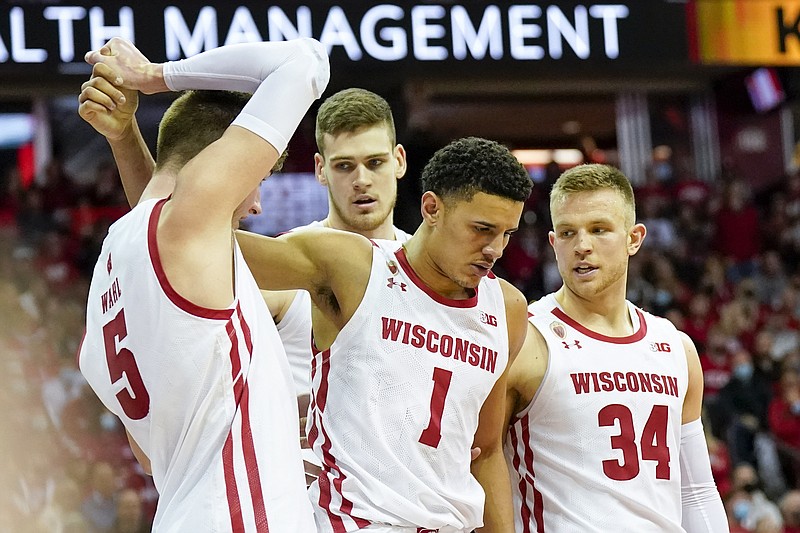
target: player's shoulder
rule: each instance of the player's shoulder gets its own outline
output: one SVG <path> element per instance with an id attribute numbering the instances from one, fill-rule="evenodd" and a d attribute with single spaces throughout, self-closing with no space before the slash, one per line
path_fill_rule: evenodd
<path id="1" fill-rule="evenodd" d="M 540 317 L 551 312 L 557 305 L 554 299 L 554 295 L 551 293 L 529 302 L 527 306 L 528 316 L 530 318 Z"/>

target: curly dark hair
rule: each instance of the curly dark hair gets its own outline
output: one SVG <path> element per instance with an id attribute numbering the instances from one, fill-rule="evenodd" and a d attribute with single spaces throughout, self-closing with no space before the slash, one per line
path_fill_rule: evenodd
<path id="1" fill-rule="evenodd" d="M 468 137 L 456 140 L 437 151 L 424 168 L 422 174 L 422 183 L 423 191 L 431 191 L 443 199 L 470 200 L 476 193 L 481 192 L 521 202 L 527 199 L 532 189 L 532 182 L 525 168 L 505 146 L 493 141 L 476 137 Z"/>

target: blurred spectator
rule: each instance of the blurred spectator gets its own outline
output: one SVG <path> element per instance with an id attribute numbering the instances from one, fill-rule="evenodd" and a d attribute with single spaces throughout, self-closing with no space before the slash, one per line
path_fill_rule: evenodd
<path id="1" fill-rule="evenodd" d="M 771 398 L 771 383 L 761 374 L 756 372 L 749 352 L 742 348 L 733 353 L 731 358 L 732 376 L 730 380 L 720 391 L 718 397 L 718 406 L 723 418 L 723 426 L 732 460 L 734 464 L 744 463 L 757 464 L 754 442 L 756 434 L 767 429 L 766 420 L 768 405 Z"/>
<path id="2" fill-rule="evenodd" d="M 780 297 L 787 285 L 788 281 L 783 263 L 781 258 L 777 251 L 773 250 L 768 250 L 761 255 L 758 261 L 757 270 L 753 276 L 753 280 L 757 296 L 760 302 L 768 306 L 777 307 L 780 302 Z"/>
<path id="3" fill-rule="evenodd" d="M 678 180 L 674 186 L 674 197 L 678 205 L 691 207 L 693 209 L 699 209 L 706 205 L 711 195 L 711 190 L 708 184 L 701 180 L 697 179 L 695 175 L 689 172 L 682 172 L 678 174 Z"/>
<path id="4" fill-rule="evenodd" d="M 700 354 L 699 359 L 703 370 L 704 388 L 703 400 L 712 433 L 719 438 L 724 438 L 725 433 L 728 423 L 727 413 L 720 408 L 719 392 L 729 383 L 732 373 L 730 357 L 731 350 L 741 349 L 734 337 L 727 337 L 719 327 L 712 327 L 708 334 L 708 340 Z"/>
<path id="5" fill-rule="evenodd" d="M 642 273 L 645 266 L 649 264 L 649 254 L 643 250 L 643 252 L 632 257 L 629 263 L 629 267 L 627 284 L 627 299 L 636 305 L 647 310 L 651 310 L 654 304 L 656 292 L 654 287 Z M 560 286 L 561 279 L 559 277 L 559 284 L 556 289 Z"/>
<path id="6" fill-rule="evenodd" d="M 732 492 L 734 499 L 731 509 L 737 522 L 748 530 L 753 531 L 760 520 L 765 518 L 770 520 L 780 527 L 782 526 L 782 519 L 780 511 L 777 506 L 768 499 L 761 487 L 761 481 L 756 471 L 751 465 L 742 464 L 735 467 L 732 476 Z"/>
<path id="7" fill-rule="evenodd" d="M 703 291 L 711 298 L 712 304 L 715 307 L 728 302 L 733 298 L 733 290 L 731 284 L 728 282 L 724 262 L 720 256 L 716 254 L 708 254 L 705 260 L 703 271 L 699 284 L 699 290 Z"/>
<path id="8" fill-rule="evenodd" d="M 673 220 L 665 215 L 667 211 L 667 206 L 663 206 L 659 200 L 651 197 L 641 203 L 641 214 L 638 221 L 646 226 L 647 230 L 647 246 L 652 249 L 664 252 L 673 248 L 677 242 L 677 238 L 676 229 Z"/>
<path id="9" fill-rule="evenodd" d="M 694 342 L 698 349 L 702 352 L 708 340 L 709 332 L 717 318 L 712 308 L 710 296 L 703 292 L 695 292 L 691 297 L 688 304 L 688 312 L 685 318 L 683 330 Z"/>
<path id="10" fill-rule="evenodd" d="M 98 166 L 96 170 L 94 183 L 91 189 L 90 196 L 91 204 L 96 207 L 110 207 L 123 205 L 127 205 L 127 201 L 124 194 L 124 191 L 120 185 L 121 181 L 116 166 L 113 161 L 103 161 Z"/>
<path id="11" fill-rule="evenodd" d="M 58 482 L 51 502 L 39 516 L 37 522 L 42 533 L 51 533 L 85 532 L 89 530 L 89 526 L 81 513 L 81 491 L 79 485 L 71 478 L 65 477 Z"/>
<path id="12" fill-rule="evenodd" d="M 20 232 L 21 244 L 28 246 L 34 246 L 38 244 L 45 234 L 53 228 L 54 224 L 52 213 L 44 209 L 41 191 L 37 187 L 33 187 L 21 193 L 21 198 L 16 220 L 17 226 Z"/>
<path id="13" fill-rule="evenodd" d="M 779 452 L 785 466 L 785 473 L 794 487 L 800 479 L 800 437 L 800 375 L 795 368 L 786 367 L 782 373 L 779 385 L 779 391 L 773 398 L 769 405 L 768 412 L 769 427 L 775 437 Z"/>
<path id="14" fill-rule="evenodd" d="M 685 308 L 688 304 L 691 294 L 685 284 L 677 278 L 672 262 L 663 256 L 657 254 L 650 263 L 651 267 L 649 274 L 655 291 L 651 312 L 658 315 L 663 316 L 669 308 L 676 307 Z"/>
<path id="15" fill-rule="evenodd" d="M 728 269 L 728 278 L 735 282 L 742 278 L 752 275 L 755 268 L 755 260 L 760 250 L 760 235 L 759 214 L 749 197 L 749 193 L 743 180 L 735 180 L 729 184 L 725 191 L 722 206 L 715 216 L 714 248 L 725 258 Z"/>
<path id="16" fill-rule="evenodd" d="M 780 374 L 780 363 L 775 360 L 773 353 L 773 348 L 775 344 L 774 334 L 771 330 L 764 328 L 757 332 L 754 341 L 752 353 L 753 363 L 756 370 L 763 375 L 772 383 L 776 382 Z"/>
<path id="17" fill-rule="evenodd" d="M 800 533 L 800 490 L 795 489 L 787 492 L 780 500 L 779 506 L 783 521 L 784 526 L 783 533 Z"/>
<path id="18" fill-rule="evenodd" d="M 97 462 L 91 467 L 90 482 L 90 493 L 84 500 L 82 506 L 82 513 L 88 524 L 92 533 L 110 533 L 117 518 L 117 505 L 115 496 L 117 490 L 115 473 L 111 465 L 106 462 Z"/>
<path id="19" fill-rule="evenodd" d="M 704 423 L 704 428 L 713 478 L 720 494 L 723 498 L 727 495 L 731 487 L 731 481 L 730 477 L 732 467 L 726 445 L 724 440 L 719 439 L 712 434 L 709 425 Z"/>
<path id="20" fill-rule="evenodd" d="M 125 489 L 119 492 L 117 499 L 117 517 L 112 532 L 115 533 L 146 533 L 150 531 L 150 526 L 145 522 L 141 498 L 138 492 L 132 489 Z"/>

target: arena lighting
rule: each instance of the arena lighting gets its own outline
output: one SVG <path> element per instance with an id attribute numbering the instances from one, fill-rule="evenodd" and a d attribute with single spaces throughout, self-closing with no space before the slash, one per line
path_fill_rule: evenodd
<path id="1" fill-rule="evenodd" d="M 0 149 L 16 148 L 32 140 L 34 133 L 35 123 L 34 119 L 30 114 L 24 113 L 0 113 Z"/>
<path id="2" fill-rule="evenodd" d="M 564 166 L 573 166 L 583 162 L 583 155 L 580 150 L 574 149 L 557 149 L 553 150 L 545 149 L 517 149 L 511 152 L 517 158 L 519 162 L 525 166 L 542 166 L 546 165 L 552 161 Z"/>

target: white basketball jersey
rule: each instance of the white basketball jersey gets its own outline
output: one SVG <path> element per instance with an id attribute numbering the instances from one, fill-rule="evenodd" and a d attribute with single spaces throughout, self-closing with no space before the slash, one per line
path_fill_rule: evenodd
<path id="1" fill-rule="evenodd" d="M 79 356 L 80 369 L 105 406 L 118 416 L 151 461 L 153 476 L 159 496 L 153 531 L 311 532 L 315 530 L 306 491 L 300 455 L 295 394 L 285 356 L 273 322 L 238 246 L 234 246 L 236 301 L 227 309 L 215 310 L 199 307 L 184 299 L 171 287 L 162 267 L 155 237 L 159 216 L 166 200 L 145 201 L 110 227 L 93 274 L 87 308 L 86 334 Z"/>
<path id="2" fill-rule="evenodd" d="M 311 301 L 310 294 L 306 291 L 298 290 L 289 308 L 277 326 L 278 332 L 283 343 L 291 370 L 297 394 L 310 394 L 311 386 L 310 369 L 312 357 L 312 344 Z M 412 236 L 396 227 L 394 227 L 396 242 L 404 243 Z M 321 221 L 316 221 L 304 226 L 297 228 L 291 231 L 298 231 L 308 228 L 324 227 Z"/>
<path id="3" fill-rule="evenodd" d="M 616 532 L 647 533 L 681 532 L 681 496 L 679 452 L 683 402 L 688 384 L 688 369 L 680 334 L 669 321 L 649 314 L 628 303 L 635 332 L 627 337 L 609 337 L 590 331 L 567 316 L 551 294 L 529 306 L 529 320 L 545 338 L 549 352 L 549 362 L 544 378 L 532 402 L 513 422 L 506 440 L 506 456 L 511 468 L 517 533 Z"/>
<path id="4" fill-rule="evenodd" d="M 508 344 L 504 299 L 498 279 L 482 279 L 474 297 L 464 300 L 450 300 L 432 291 L 413 272 L 398 241 L 375 241 L 370 278 L 361 304 L 327 351 L 315 353 L 312 363 L 312 404 L 310 410 L 309 441 L 323 463 L 323 473 L 310 489 L 319 531 L 340 533 L 362 528 L 372 523 L 415 528 L 469 530 L 482 525 L 484 491 L 470 472 L 470 452 L 480 409 L 508 362 Z"/>

